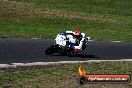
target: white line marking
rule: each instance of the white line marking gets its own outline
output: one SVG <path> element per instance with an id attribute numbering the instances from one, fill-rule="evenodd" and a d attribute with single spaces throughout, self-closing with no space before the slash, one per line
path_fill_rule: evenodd
<path id="1" fill-rule="evenodd" d="M 40 38 L 32 38 L 36 40 L 38 39 L 42 39 Z"/>
<path id="2" fill-rule="evenodd" d="M 121 41 L 111 41 L 114 42 L 118 42 L 116 43 L 121 42 L 123 41 Z"/>
<path id="3" fill-rule="evenodd" d="M 95 41 L 93 40 L 87 40 L 90 41 Z"/>
<path id="4" fill-rule="evenodd" d="M 93 60 L 79 61 L 65 61 L 51 62 L 39 62 L 25 63 L 12 63 L 12 65 L 6 64 L 0 64 L 0 68 L 17 68 L 19 65 L 19 67 L 30 66 L 40 66 L 51 65 L 55 65 L 66 64 L 70 64 L 83 63 L 97 62 L 103 62 L 114 61 L 118 62 L 119 61 L 132 61 L 132 59 L 122 59 L 120 60 Z"/>

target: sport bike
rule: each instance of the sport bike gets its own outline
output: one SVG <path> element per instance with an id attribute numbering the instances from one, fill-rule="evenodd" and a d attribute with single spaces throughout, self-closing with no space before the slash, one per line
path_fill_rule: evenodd
<path id="1" fill-rule="evenodd" d="M 63 55 L 75 54 L 80 52 L 86 49 L 87 42 L 89 41 L 90 37 L 85 37 L 85 38 L 83 42 L 82 49 L 81 50 L 79 49 L 80 50 L 72 48 L 74 45 L 73 45 L 68 41 L 70 40 L 67 40 L 65 36 L 61 35 L 57 36 L 55 39 L 55 43 L 49 46 L 45 51 L 46 55 L 51 55 L 55 53 L 57 53 Z"/>

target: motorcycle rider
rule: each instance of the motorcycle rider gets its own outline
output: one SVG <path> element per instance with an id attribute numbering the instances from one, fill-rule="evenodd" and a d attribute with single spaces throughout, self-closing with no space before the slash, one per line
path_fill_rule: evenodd
<path id="1" fill-rule="evenodd" d="M 83 44 L 85 40 L 85 33 L 80 33 L 82 32 L 78 29 L 77 28 L 74 32 L 72 31 L 66 31 L 59 34 L 63 35 L 63 38 L 65 35 L 65 39 L 68 40 L 69 44 L 69 46 L 70 48 L 75 50 L 75 52 L 80 52 L 82 49 Z"/>
<path id="2" fill-rule="evenodd" d="M 82 32 L 78 29 L 73 32 L 74 36 L 77 40 L 76 44 L 77 43 L 78 44 L 73 47 L 76 49 L 81 50 L 84 42 L 85 40 L 85 36 L 86 38 L 85 33 L 80 33 Z"/>

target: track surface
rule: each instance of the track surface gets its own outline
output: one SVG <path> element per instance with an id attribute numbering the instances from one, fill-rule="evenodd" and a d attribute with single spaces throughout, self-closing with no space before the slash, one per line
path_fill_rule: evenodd
<path id="1" fill-rule="evenodd" d="M 49 56 L 44 54 L 46 53 L 44 52 L 47 47 L 49 47 L 49 45 L 53 43 L 53 40 L 37 39 L 38 40 L 32 39 L 0 39 L 0 64 L 20 63 L 24 63 L 39 62 L 48 62 L 65 61 L 76 61 L 93 60 L 113 60 L 128 59 L 132 59 L 132 43 L 118 42 L 96 42 L 92 41 L 88 43 L 87 48 L 87 49 L 76 56 L 71 57 L 59 55 L 55 55 Z"/>

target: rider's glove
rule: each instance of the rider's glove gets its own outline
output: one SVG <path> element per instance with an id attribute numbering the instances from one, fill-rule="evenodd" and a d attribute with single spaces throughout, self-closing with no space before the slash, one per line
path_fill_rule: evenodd
<path id="1" fill-rule="evenodd" d="M 70 49 L 74 49 L 75 48 L 74 45 L 70 44 L 69 47 Z"/>

